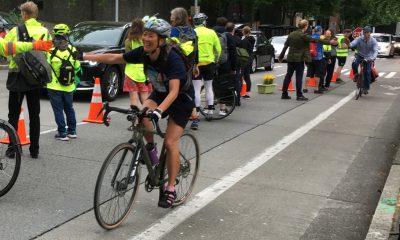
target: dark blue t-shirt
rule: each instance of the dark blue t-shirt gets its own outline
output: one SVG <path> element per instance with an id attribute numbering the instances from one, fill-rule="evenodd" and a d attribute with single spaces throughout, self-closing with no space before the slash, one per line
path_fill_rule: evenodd
<path id="1" fill-rule="evenodd" d="M 144 51 L 143 47 L 140 47 L 124 54 L 123 53 L 123 58 L 126 62 L 131 63 L 147 63 L 147 70 L 146 74 L 153 86 L 154 90 L 158 96 L 164 99 L 169 93 L 169 89 L 168 84 L 171 79 L 180 79 L 180 92 L 182 91 L 182 86 L 184 86 L 187 80 L 186 75 L 186 69 L 182 59 L 175 51 L 171 50 L 167 58 L 166 64 L 163 59 L 161 55 L 155 62 L 151 62 Z M 182 103 L 189 101 L 193 102 L 194 96 L 194 89 L 192 84 L 189 89 L 180 93 L 175 101 Z"/>

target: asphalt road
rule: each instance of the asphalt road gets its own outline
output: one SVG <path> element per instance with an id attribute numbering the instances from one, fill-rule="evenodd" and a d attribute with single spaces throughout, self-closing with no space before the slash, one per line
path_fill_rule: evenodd
<path id="1" fill-rule="evenodd" d="M 43 98 L 41 102 L 41 124 L 40 155 L 38 160 L 30 159 L 28 148 L 24 146 L 24 154 L 20 175 L 13 189 L 5 196 L 0 199 L 0 239 L 180 239 L 364 239 L 390 167 L 393 156 L 398 147 L 400 116 L 398 109 L 400 88 L 400 57 L 392 59 L 379 59 L 376 64 L 381 76 L 378 82 L 373 84 L 370 94 L 357 101 L 353 99 L 354 84 L 346 78 L 346 84 L 334 85 L 329 92 L 322 95 L 308 94 L 309 102 L 297 102 L 292 92 L 293 100 L 281 100 L 279 89 L 276 93 L 265 95 L 256 93 L 256 83 L 260 83 L 265 71 L 260 71 L 252 74 L 253 90 L 252 99 L 242 101 L 243 105 L 235 110 L 232 115 L 221 121 L 201 121 L 199 129 L 196 133 L 201 149 L 201 159 L 200 174 L 193 195 L 185 205 L 172 210 L 167 210 L 156 207 L 158 192 L 146 193 L 142 186 L 133 209 L 125 223 L 114 231 L 106 231 L 98 226 L 93 213 L 93 197 L 95 181 L 103 160 L 116 144 L 129 139 L 128 123 L 121 114 L 112 115 L 110 128 L 95 124 L 79 124 L 78 129 L 78 139 L 62 142 L 54 139 L 56 125 L 48 99 Z M 8 93 L 5 89 L 6 71 L 0 71 L 0 81 L 3 87 L 0 93 L 0 118 L 7 118 Z M 78 122 L 87 116 L 90 96 L 78 97 L 74 104 Z M 287 64 L 277 64 L 273 74 L 278 76 L 277 84 L 281 85 Z M 121 107 L 128 106 L 128 96 L 124 95 L 111 104 Z M 29 118 L 25 107 L 25 118 L 28 125 Z M 349 69 L 349 60 L 344 69 Z"/>

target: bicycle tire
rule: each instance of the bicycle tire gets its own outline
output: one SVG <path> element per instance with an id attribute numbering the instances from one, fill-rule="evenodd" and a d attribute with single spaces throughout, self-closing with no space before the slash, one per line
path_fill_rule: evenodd
<path id="1" fill-rule="evenodd" d="M 356 98 L 354 99 L 358 100 L 362 95 L 363 87 L 364 75 L 363 70 L 361 70 L 359 75 L 358 76 L 356 83 L 356 88 L 357 86 L 356 93 Z"/>
<path id="2" fill-rule="evenodd" d="M 173 205 L 173 206 L 177 206 L 182 204 L 188 199 L 192 192 L 197 178 L 200 164 L 200 151 L 198 142 L 195 136 L 189 131 L 185 131 L 182 135 L 180 139 L 179 147 L 180 151 L 180 170 L 177 177 L 177 184 L 175 188 L 177 195 L 177 197 Z"/>
<path id="3" fill-rule="evenodd" d="M 127 179 L 128 172 L 130 169 L 130 165 L 135 156 L 138 154 L 136 147 L 132 144 L 128 143 L 123 143 L 118 145 L 109 153 L 102 166 L 97 179 L 94 196 L 94 211 L 96 219 L 99 225 L 105 229 L 110 230 L 119 226 L 127 217 L 133 205 L 139 185 L 140 175 L 140 167 L 138 164 L 138 157 L 136 157 L 134 175 Z M 106 198 L 101 200 L 102 188 L 108 186 L 112 188 L 109 191 L 111 196 L 106 196 Z M 110 216 L 106 216 L 102 211 L 104 209 L 108 210 L 108 213 L 113 210 L 118 216 L 112 216 L 111 221 L 110 221 Z M 120 153 L 123 153 L 117 162 L 113 163 L 114 158 L 119 156 Z M 120 205 L 120 198 L 123 198 L 124 202 Z M 128 196 L 128 200 L 124 199 L 125 195 Z M 120 206 L 125 206 L 124 209 L 120 209 Z M 116 167 L 108 172 L 111 167 Z M 115 202 L 117 206 L 111 206 Z M 111 179 L 115 178 L 114 184 Z M 109 176 L 105 174 L 109 172 Z"/>
<path id="4" fill-rule="evenodd" d="M 3 120 L 0 120 L 0 139 L 5 141 L 8 137 L 9 143 L 2 143 L 0 146 L 0 197 L 4 195 L 9 192 L 15 183 L 18 177 L 20 169 L 21 161 L 21 148 L 19 139 L 17 134 L 15 130 L 12 125 L 7 122 Z M 6 156 L 7 149 L 13 149 L 14 157 L 10 157 Z"/>
<path id="5" fill-rule="evenodd" d="M 207 101 L 205 97 L 205 94 L 204 85 L 201 90 L 201 100 L 200 113 L 208 120 L 220 120 L 225 118 L 231 114 L 234 110 L 236 105 L 237 96 L 236 95 L 236 91 L 233 89 L 229 89 L 225 91 L 222 93 L 218 93 L 218 92 L 214 90 L 214 98 L 213 107 L 214 109 L 212 114 L 208 114 L 208 106 Z M 225 110 L 226 110 L 224 115 L 220 114 L 223 106 Z M 223 104 L 225 105 L 221 105 L 221 103 Z"/>

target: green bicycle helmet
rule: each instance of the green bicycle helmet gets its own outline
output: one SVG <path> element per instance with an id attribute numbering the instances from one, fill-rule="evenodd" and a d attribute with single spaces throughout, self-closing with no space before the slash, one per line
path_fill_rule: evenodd
<path id="1" fill-rule="evenodd" d="M 163 19 L 158 18 L 154 17 L 149 17 L 151 18 L 144 19 L 144 31 L 151 31 L 157 33 L 160 37 L 165 38 L 169 38 L 171 33 L 171 26 L 168 22 Z"/>
<path id="2" fill-rule="evenodd" d="M 71 33 L 69 32 L 71 32 L 69 27 L 67 26 L 69 25 L 63 24 L 58 24 L 53 27 L 53 34 L 56 35 L 67 35 Z"/>

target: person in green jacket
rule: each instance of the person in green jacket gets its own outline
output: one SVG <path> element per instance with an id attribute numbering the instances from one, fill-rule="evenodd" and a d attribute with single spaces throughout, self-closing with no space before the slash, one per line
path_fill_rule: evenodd
<path id="1" fill-rule="evenodd" d="M 288 38 L 282 51 L 278 59 L 281 63 L 288 47 L 289 51 L 287 58 L 287 62 L 288 66 L 282 89 L 282 99 L 292 99 L 288 94 L 288 90 L 289 84 L 295 71 L 296 73 L 296 92 L 298 101 L 307 101 L 308 99 L 303 95 L 302 90 L 302 85 L 304 70 L 304 62 L 311 62 L 310 47 L 309 49 L 310 42 L 320 42 L 324 44 L 336 44 L 336 41 L 332 40 L 331 41 L 312 38 L 312 37 L 304 32 L 308 30 L 308 20 L 304 19 L 299 22 L 297 30 L 289 34 Z"/>
<path id="2" fill-rule="evenodd" d="M 63 141 L 67 141 L 71 138 L 77 138 L 76 129 L 76 118 L 73 106 L 73 94 L 76 88 L 76 83 L 78 80 L 76 75 L 80 69 L 80 61 L 75 59 L 75 53 L 77 50 L 69 43 L 68 36 L 70 29 L 66 24 L 58 24 L 53 27 L 54 43 L 55 48 L 48 55 L 48 61 L 52 69 L 52 81 L 47 84 L 47 91 L 54 114 L 55 120 L 58 127 L 58 131 L 54 138 Z M 66 116 L 66 123 L 64 116 L 64 111 Z"/>
<path id="3" fill-rule="evenodd" d="M 29 134 L 31 143 L 29 147 L 30 154 L 32 158 L 38 158 L 39 152 L 40 122 L 40 100 L 41 86 L 32 86 L 28 84 L 26 79 L 20 72 L 15 62 L 11 58 L 9 66 L 9 71 L 7 81 L 7 88 L 9 91 L 9 96 L 8 107 L 9 111 L 8 115 L 10 124 L 18 131 L 18 122 L 21 110 L 21 106 L 24 98 L 26 97 L 29 114 Z M 21 16 L 28 33 L 31 38 L 36 41 L 40 39 L 51 40 L 51 37 L 47 28 L 43 27 L 42 23 L 38 22 L 37 19 L 39 10 L 36 4 L 32 1 L 28 1 L 20 5 Z M 11 42 L 19 40 L 18 37 L 17 27 L 15 27 L 6 35 L 5 40 Z"/>
<path id="4" fill-rule="evenodd" d="M 146 81 L 147 79 L 144 73 L 144 64 L 133 64 L 127 63 L 125 67 L 125 76 L 123 88 L 123 92 L 129 92 L 130 100 L 130 105 L 138 106 L 139 102 L 142 103 L 147 99 L 149 95 L 152 90 L 151 84 L 147 84 Z M 135 49 L 143 45 L 142 39 L 143 29 L 144 24 L 142 20 L 136 17 L 132 22 L 128 37 L 125 41 L 125 51 L 126 53 Z"/>

